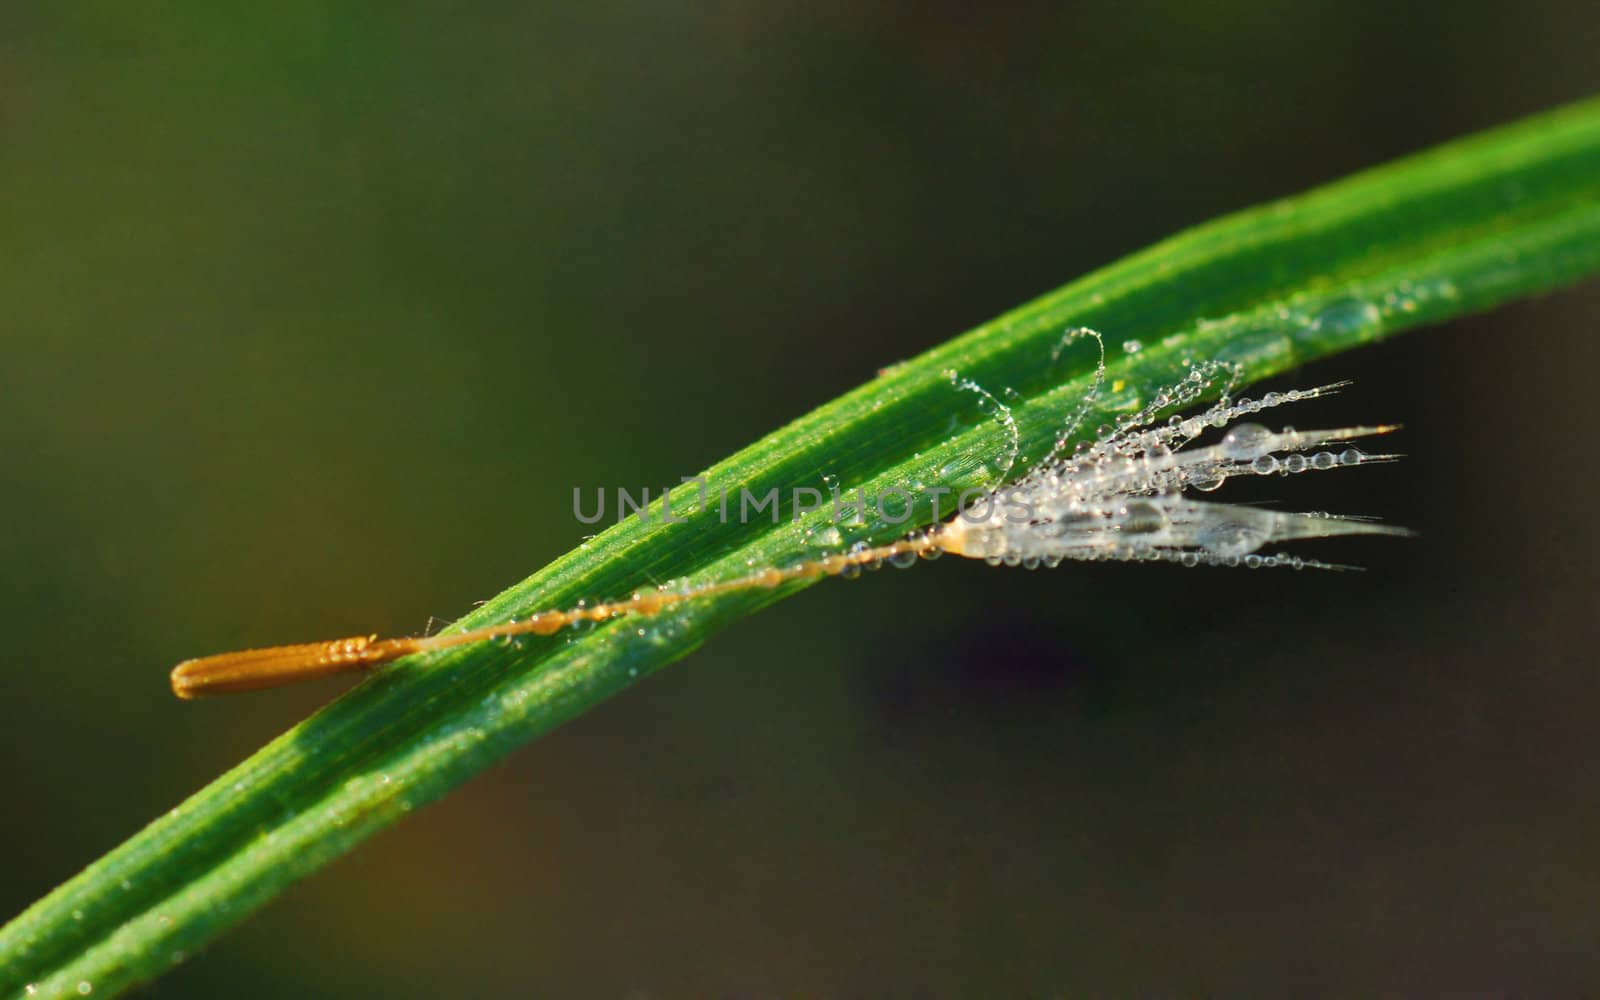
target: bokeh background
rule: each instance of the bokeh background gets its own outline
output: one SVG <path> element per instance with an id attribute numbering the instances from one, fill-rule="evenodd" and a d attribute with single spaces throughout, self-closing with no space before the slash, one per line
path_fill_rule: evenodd
<path id="1" fill-rule="evenodd" d="M 1600 18 L 1592 3 L 1063 4 L 384 4 L 278 3 L 0 4 L 0 606 L 7 622 L 0 682 L 0 911 L 10 916 L 338 691 L 338 684 L 195 705 L 171 698 L 164 673 L 179 658 L 247 644 L 422 628 L 494 593 L 580 541 L 571 487 L 664 483 L 691 474 L 902 358 L 1183 226 L 1600 90 Z M 552 735 L 313 878 L 148 991 L 159 996 L 830 995 L 1520 988 L 1576 992 L 1600 982 L 1600 772 L 1595 438 L 1598 288 L 1592 285 L 1334 359 L 1282 384 L 1357 378 L 1349 394 L 1295 420 L 1403 420 L 1406 463 L 1281 485 L 1302 506 L 1377 513 L 1423 530 L 1414 542 L 1352 540 L 1314 553 L 1370 567 L 1362 576 L 1079 565 L 1033 574 L 951 562 L 817 587 L 725 632 L 702 651 Z"/>

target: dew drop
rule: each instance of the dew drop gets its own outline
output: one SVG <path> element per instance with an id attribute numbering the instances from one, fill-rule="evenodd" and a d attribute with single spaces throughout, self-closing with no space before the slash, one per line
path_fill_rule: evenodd
<path id="1" fill-rule="evenodd" d="M 853 559 L 858 560 L 861 555 L 869 550 L 870 546 L 864 541 L 858 541 L 850 546 L 848 552 Z M 882 562 L 878 558 L 863 562 L 857 561 L 852 564 L 869 571 L 881 570 Z"/>
<path id="2" fill-rule="evenodd" d="M 1135 501 L 1127 504 L 1123 511 L 1120 530 L 1125 534 L 1151 534 L 1163 530 L 1167 525 L 1167 517 L 1159 507 L 1147 501 Z"/>
<path id="3" fill-rule="evenodd" d="M 1318 334 L 1329 334 L 1350 333 L 1376 326 L 1381 322 L 1381 314 L 1374 304 L 1354 296 L 1334 299 L 1318 311 L 1311 323 L 1311 332 Z"/>
<path id="4" fill-rule="evenodd" d="M 1198 543 L 1208 551 L 1226 558 L 1235 558 L 1254 551 L 1266 542 L 1266 537 L 1263 533 L 1247 525 L 1235 522 L 1225 522 L 1206 529 L 1199 534 Z"/>
<path id="5" fill-rule="evenodd" d="M 1231 459 L 1240 460 L 1254 459 L 1270 450 L 1275 440 L 1275 435 L 1266 427 L 1257 423 L 1245 423 L 1234 426 L 1224 436 L 1220 444 L 1222 453 Z M 1274 394 L 1269 393 L 1267 399 L 1270 400 Z"/>
<path id="6" fill-rule="evenodd" d="M 1189 484 L 1194 489 L 1203 492 L 1215 491 L 1223 486 L 1227 476 L 1217 469 L 1201 469 L 1196 471 Z"/>

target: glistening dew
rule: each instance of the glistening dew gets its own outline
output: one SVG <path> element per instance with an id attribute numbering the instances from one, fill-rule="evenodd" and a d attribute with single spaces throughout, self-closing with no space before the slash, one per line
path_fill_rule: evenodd
<path id="1" fill-rule="evenodd" d="M 1235 477 L 1288 475 L 1390 461 L 1398 456 L 1366 453 L 1349 442 L 1392 431 L 1392 425 L 1354 426 L 1320 430 L 1272 429 L 1243 417 L 1335 392 L 1343 383 L 1243 400 L 1227 396 L 1240 372 L 1222 361 L 1194 365 L 1184 378 L 1067 455 L 1061 454 L 1096 399 L 1105 372 L 1103 341 L 1095 383 L 1050 454 L 1015 483 L 997 487 L 947 521 L 883 546 L 856 545 L 849 550 L 787 565 L 761 568 L 730 579 L 683 587 L 658 587 L 621 600 L 539 612 L 521 620 L 435 636 L 387 638 L 365 636 L 228 653 L 184 661 L 171 672 L 172 689 L 182 698 L 271 687 L 328 674 L 369 669 L 410 654 L 523 635 L 552 635 L 561 629 L 623 616 L 647 617 L 688 602 L 800 580 L 852 574 L 884 562 L 902 567 L 946 552 L 998 565 L 1055 566 L 1067 560 L 1166 561 L 1188 566 L 1204 565 L 1335 569 L 1339 566 L 1263 548 L 1298 539 L 1361 534 L 1404 535 L 1406 530 L 1356 516 L 1289 512 L 1195 498 Z M 1185 408 L 1218 391 L 1222 398 L 1201 413 L 1159 421 L 1159 414 Z M 1015 423 L 1008 423 L 1014 444 L 998 464 L 1007 469 L 1015 454 Z M 994 399 L 970 382 L 957 381 L 958 387 Z M 1079 329 L 1067 335 L 1102 340 L 1094 331 Z M 1212 430 L 1221 432 L 1212 444 L 1195 444 Z"/>

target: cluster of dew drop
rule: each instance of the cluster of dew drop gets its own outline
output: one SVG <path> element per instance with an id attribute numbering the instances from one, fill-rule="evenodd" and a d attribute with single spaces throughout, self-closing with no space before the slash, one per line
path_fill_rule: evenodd
<path id="1" fill-rule="evenodd" d="M 1408 531 L 1361 517 L 1314 512 L 1294 513 L 1193 498 L 1192 493 L 1211 493 L 1233 477 L 1298 474 L 1391 461 L 1399 456 L 1365 452 L 1347 442 L 1393 430 L 1392 426 L 1360 426 L 1303 431 L 1287 426 L 1276 432 L 1246 418 L 1277 407 L 1334 393 L 1348 383 L 1266 394 L 1259 399 L 1229 397 L 1242 372 L 1224 361 L 1195 363 L 1181 381 L 1157 393 L 1143 408 L 1099 429 L 1095 441 L 1079 443 L 1070 455 L 1061 454 L 1089 407 L 1080 407 L 1050 454 L 1015 485 L 997 490 L 971 508 L 986 511 L 981 519 L 959 514 L 930 534 L 941 549 L 998 565 L 1055 566 L 1066 560 L 1166 561 L 1188 566 L 1205 565 L 1339 569 L 1343 567 L 1291 555 L 1260 553 L 1264 546 L 1297 539 L 1360 534 L 1404 535 Z M 1159 413 L 1188 407 L 1217 390 L 1222 398 L 1203 412 L 1159 421 Z M 1095 383 L 1085 403 L 1091 403 L 1104 377 L 1104 345 Z M 1195 441 L 1213 429 L 1224 432 L 1214 444 L 1196 446 Z M 1078 330 L 1068 336 L 1100 338 L 1094 331 Z M 1008 507 L 1026 514 L 1016 518 L 998 513 Z"/>

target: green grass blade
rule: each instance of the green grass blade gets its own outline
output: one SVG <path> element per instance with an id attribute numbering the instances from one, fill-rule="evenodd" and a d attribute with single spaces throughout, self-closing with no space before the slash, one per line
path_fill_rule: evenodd
<path id="1" fill-rule="evenodd" d="M 1590 101 L 1429 151 L 1300 196 L 1236 214 L 1188 231 L 1103 269 L 887 372 L 708 470 L 713 502 L 700 510 L 692 483 L 674 492 L 671 509 L 684 523 L 629 519 L 505 592 L 457 624 L 474 625 L 629 592 L 649 579 L 714 579 L 815 554 L 827 510 L 797 523 L 739 522 L 738 496 L 830 483 L 869 492 L 992 486 L 1010 433 L 950 384 L 949 372 L 1011 394 L 1023 459 L 1040 456 L 1090 385 L 1094 353 L 1086 343 L 1056 353 L 1065 328 L 1082 325 L 1101 330 L 1112 347 L 1104 412 L 1132 409 L 1194 359 L 1233 359 L 1252 381 L 1409 329 L 1570 283 L 1600 269 L 1600 101 Z M 183 960 L 273 896 L 415 808 L 438 798 L 505 754 L 692 650 L 724 625 L 804 586 L 732 595 L 660 616 L 508 645 L 484 644 L 399 662 L 326 707 L 127 841 L 0 930 L 0 993 L 114 994 Z M 884 541 L 950 510 L 949 496 L 937 509 L 924 499 L 903 524 L 868 524 L 846 540 Z M 734 515 L 724 522 L 714 501 L 719 487 L 728 489 Z"/>

